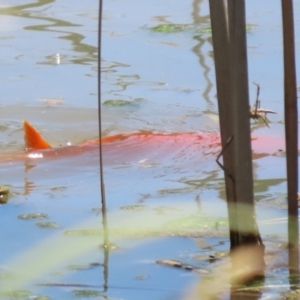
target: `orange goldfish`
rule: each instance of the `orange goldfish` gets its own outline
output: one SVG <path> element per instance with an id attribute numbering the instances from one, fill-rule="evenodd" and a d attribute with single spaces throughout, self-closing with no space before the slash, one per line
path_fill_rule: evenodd
<path id="1" fill-rule="evenodd" d="M 149 159 L 158 158 L 162 156 L 173 156 L 174 160 L 192 156 L 199 157 L 199 155 L 206 156 L 212 155 L 216 156 L 220 150 L 220 139 L 218 133 L 169 133 L 137 132 L 129 134 L 119 134 L 103 137 L 101 141 L 103 146 L 104 160 L 122 163 L 134 159 Z M 24 138 L 26 150 L 22 152 L 10 153 L 0 153 L 0 162 L 30 159 L 38 159 L 50 157 L 55 157 L 72 156 L 87 152 L 92 153 L 99 151 L 99 139 L 92 140 L 73 146 L 66 146 L 54 148 L 46 141 L 35 127 L 25 120 L 23 123 L 24 134 Z M 284 148 L 284 139 L 277 136 L 269 136 L 266 134 L 252 138 L 253 157 L 259 157 L 278 154 Z"/>

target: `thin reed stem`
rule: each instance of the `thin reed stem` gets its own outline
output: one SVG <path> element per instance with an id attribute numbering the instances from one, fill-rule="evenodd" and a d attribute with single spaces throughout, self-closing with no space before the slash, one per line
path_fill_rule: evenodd
<path id="1" fill-rule="evenodd" d="M 102 139 L 102 120 L 101 115 L 102 117 L 101 102 L 101 54 L 102 20 L 102 15 L 103 1 L 99 0 L 99 8 L 98 31 L 98 113 L 99 135 L 99 150 L 100 172 L 100 178 L 101 198 L 101 202 L 102 220 L 104 237 L 103 245 L 106 249 L 109 245 L 108 229 L 107 222 L 107 211 L 106 207 L 105 186 L 104 182 L 103 161 L 103 150 L 101 141 Z"/>

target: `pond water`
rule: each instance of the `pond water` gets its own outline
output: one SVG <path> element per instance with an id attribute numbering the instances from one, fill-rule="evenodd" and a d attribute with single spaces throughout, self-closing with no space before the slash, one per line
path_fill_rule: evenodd
<path id="1" fill-rule="evenodd" d="M 214 162 L 218 147 L 204 151 L 200 155 L 192 149 L 169 149 L 171 155 L 152 156 L 146 146 L 138 145 L 134 152 L 119 147 L 114 155 L 127 158 L 123 163 L 104 163 L 109 225 L 118 231 L 110 239 L 118 248 L 110 252 L 107 273 L 103 267 L 103 250 L 97 247 L 103 241 L 99 233 L 88 238 L 90 231 L 78 233 L 75 229 L 99 229 L 101 225 L 100 210 L 99 164 L 97 152 L 91 152 L 76 156 L 61 156 L 47 160 L 1 163 L 0 184 L 9 186 L 12 193 L 8 203 L 0 207 L 1 241 L 0 286 L 6 286 L 9 273 L 21 271 L 12 267 L 20 260 L 20 268 L 29 272 L 49 259 L 49 265 L 40 271 L 32 271 L 32 280 L 25 281 L 16 288 L 24 290 L 23 299 L 84 299 L 92 297 L 96 299 L 183 299 L 193 283 L 198 281 L 201 275 L 184 270 L 156 264 L 157 259 L 175 259 L 209 271 L 212 267 L 208 261 L 197 261 L 196 256 L 208 256 L 228 249 L 223 173 Z M 144 131 L 171 133 L 203 132 L 211 134 L 218 132 L 218 114 L 212 48 L 208 2 L 199 0 L 187 1 L 170 0 L 138 1 L 104 0 L 102 46 L 102 118 L 104 135 Z M 2 0 L 0 4 L 1 26 L 0 46 L 1 78 L 0 113 L 0 147 L 2 153 L 21 151 L 23 146 L 22 120 L 27 119 L 35 125 L 53 146 L 77 143 L 97 137 L 97 45 L 98 1 L 44 0 L 35 1 L 21 0 Z M 247 2 L 247 9 L 250 97 L 254 103 L 256 92 L 253 82 L 261 84 L 262 106 L 277 111 L 270 118 L 270 129 L 262 123 L 253 123 L 253 135 L 284 137 L 281 15 L 279 2 L 251 0 Z M 258 220 L 263 239 L 286 240 L 286 189 L 285 156 L 268 154 L 254 159 L 254 170 Z M 160 24 L 182 24 L 182 30 L 168 33 L 151 30 Z M 91 248 L 78 250 L 69 246 L 76 240 L 79 244 L 88 239 L 92 244 Z M 58 264 L 60 252 L 51 260 L 51 253 L 64 248 L 70 253 Z M 295 1 L 296 37 L 299 30 L 300 1 Z M 53 241 L 38 252 L 39 245 L 48 240 Z M 40 215 L 41 219 L 29 218 L 31 213 Z M 30 258 L 22 258 L 25 252 Z M 272 278 L 265 283 L 273 284 Z M 9 299 L 14 296 L 2 296 Z"/>

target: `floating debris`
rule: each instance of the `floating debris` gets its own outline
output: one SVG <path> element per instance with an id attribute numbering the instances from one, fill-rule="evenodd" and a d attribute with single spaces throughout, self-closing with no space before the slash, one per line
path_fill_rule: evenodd
<path id="1" fill-rule="evenodd" d="M 62 105 L 64 102 L 64 98 L 60 97 L 62 98 L 42 98 L 38 99 L 39 102 L 43 102 L 46 106 L 53 106 Z"/>
<path id="2" fill-rule="evenodd" d="M 4 204 L 7 203 L 10 195 L 10 191 L 9 187 L 2 185 L 4 186 L 0 186 L 0 204 Z"/>
<path id="3" fill-rule="evenodd" d="M 257 88 L 257 95 L 255 103 L 252 109 L 250 105 L 250 118 L 255 119 L 262 119 L 265 124 L 269 127 L 268 121 L 267 118 L 267 113 L 277 114 L 275 113 L 277 112 L 267 109 L 260 108 L 260 103 L 261 101 L 259 99 L 260 85 L 255 83 L 253 83 Z"/>
<path id="4" fill-rule="evenodd" d="M 191 271 L 202 274 L 208 274 L 209 272 L 208 270 L 201 268 L 197 267 L 199 266 L 194 266 L 178 260 L 170 259 L 164 259 L 160 260 L 157 260 L 156 263 L 159 264 L 172 267 L 179 268 L 189 271 Z"/>

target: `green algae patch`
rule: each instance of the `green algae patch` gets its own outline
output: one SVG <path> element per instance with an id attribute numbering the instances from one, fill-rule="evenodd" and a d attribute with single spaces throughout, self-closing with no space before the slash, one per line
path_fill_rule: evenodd
<path id="1" fill-rule="evenodd" d="M 4 185 L 0 185 L 0 204 L 4 204 L 8 202 L 10 194 L 11 194 L 10 191 L 9 187 L 8 187 Z"/>
<path id="2" fill-rule="evenodd" d="M 193 257 L 193 260 L 198 261 L 206 261 L 211 262 L 209 263 L 215 262 L 226 257 L 228 257 L 229 253 L 229 251 L 217 251 L 212 254 L 214 255 L 206 255 L 208 254 L 202 255 L 197 255 Z"/>
<path id="3" fill-rule="evenodd" d="M 18 218 L 23 220 L 36 219 L 47 219 L 48 217 L 48 215 L 44 213 L 30 213 L 26 214 L 22 214 L 18 216 Z"/>
<path id="4" fill-rule="evenodd" d="M 152 226 L 140 226 L 130 226 L 110 227 L 108 231 L 110 236 L 135 238 L 159 236 L 187 236 L 191 237 L 206 236 L 227 236 L 228 226 L 227 219 L 198 216 L 188 216 L 182 218 L 174 219 L 163 222 L 158 222 L 162 224 L 156 224 Z M 65 236 L 84 237 L 103 236 L 103 229 L 92 228 L 90 229 L 77 229 L 64 231 Z"/>
<path id="5" fill-rule="evenodd" d="M 189 31 L 189 30 L 193 31 L 197 33 L 207 34 L 211 34 L 213 32 L 212 31 L 211 27 L 206 24 L 196 24 L 198 25 L 192 24 L 180 24 L 168 23 L 166 24 L 162 24 L 151 27 L 150 26 L 150 31 L 160 33 L 173 33 L 185 31 Z M 251 24 L 247 24 L 246 27 L 246 31 L 249 32 L 253 30 L 257 25 Z"/>
<path id="6" fill-rule="evenodd" d="M 37 222 L 36 225 L 38 227 L 44 228 L 55 229 L 59 228 L 59 225 L 57 223 L 53 222 Z"/>
<path id="7" fill-rule="evenodd" d="M 210 236 L 221 237 L 228 236 L 228 226 L 227 217 L 211 216 L 205 214 L 195 213 L 194 204 L 183 203 L 170 206 L 162 207 L 152 206 L 141 203 L 133 205 L 129 205 L 116 212 L 111 214 L 108 229 L 108 234 L 112 237 L 123 237 L 136 238 L 145 237 L 180 236 L 197 237 Z M 64 235 L 78 237 L 87 237 L 88 239 L 103 235 L 103 230 L 97 222 L 99 221 L 93 218 L 89 223 L 81 227 L 64 230 Z"/>
<path id="8" fill-rule="evenodd" d="M 188 24 L 161 24 L 150 28 L 151 31 L 155 32 L 170 33 L 182 31 L 186 30 L 191 28 L 192 25 Z"/>
<path id="9" fill-rule="evenodd" d="M 228 222 L 226 218 L 209 217 L 205 216 L 197 215 L 190 215 L 192 216 L 188 216 L 174 220 L 167 221 L 164 225 L 164 229 L 168 230 L 172 229 L 175 233 L 177 231 L 179 232 L 186 229 L 191 229 L 195 230 L 195 232 L 200 229 L 216 230 L 217 231 L 222 229 L 223 230 L 228 227 Z"/>
<path id="10" fill-rule="evenodd" d="M 121 210 L 132 211 L 139 211 L 144 209 L 148 207 L 144 205 L 127 205 L 125 206 L 121 206 L 120 208 Z"/>
<path id="11" fill-rule="evenodd" d="M 86 265 L 82 265 L 72 264 L 73 265 L 68 265 L 67 268 L 69 270 L 76 271 L 80 271 L 89 270 L 93 268 L 94 267 L 90 264 Z"/>
<path id="12" fill-rule="evenodd" d="M 102 295 L 103 294 L 99 291 L 93 290 L 74 290 L 73 293 L 75 296 L 82 297 L 98 297 Z"/>
<path id="13" fill-rule="evenodd" d="M 136 104 L 134 101 L 123 100 L 117 99 L 119 100 L 107 100 L 103 102 L 103 105 L 108 106 L 115 107 L 126 106 L 130 106 Z"/>
<path id="14" fill-rule="evenodd" d="M 163 195 L 180 194 L 184 194 L 193 192 L 195 190 L 194 187 L 185 187 L 183 188 L 179 188 L 165 189 L 161 189 L 157 191 L 159 193 L 157 194 Z"/>
<path id="15" fill-rule="evenodd" d="M 135 107 L 140 105 L 141 103 L 142 102 L 146 100 L 147 99 L 141 98 L 134 98 L 129 100 L 117 99 L 109 99 L 105 101 L 104 101 L 102 105 L 110 107 L 120 107 L 133 106 Z"/>
<path id="16" fill-rule="evenodd" d="M 0 280 L 11 279 L 13 279 L 14 278 L 14 274 L 10 272 L 0 272 Z"/>
<path id="17" fill-rule="evenodd" d="M 64 232 L 66 234 L 64 235 L 75 236 L 96 236 L 101 235 L 103 231 L 99 229 L 80 229 L 76 230 L 77 229 L 73 230 L 68 230 Z"/>
<path id="18" fill-rule="evenodd" d="M 31 291 L 25 290 L 11 290 L 13 291 L 0 292 L 0 297 L 9 297 L 15 299 L 26 299 L 32 296 L 33 295 Z"/>

